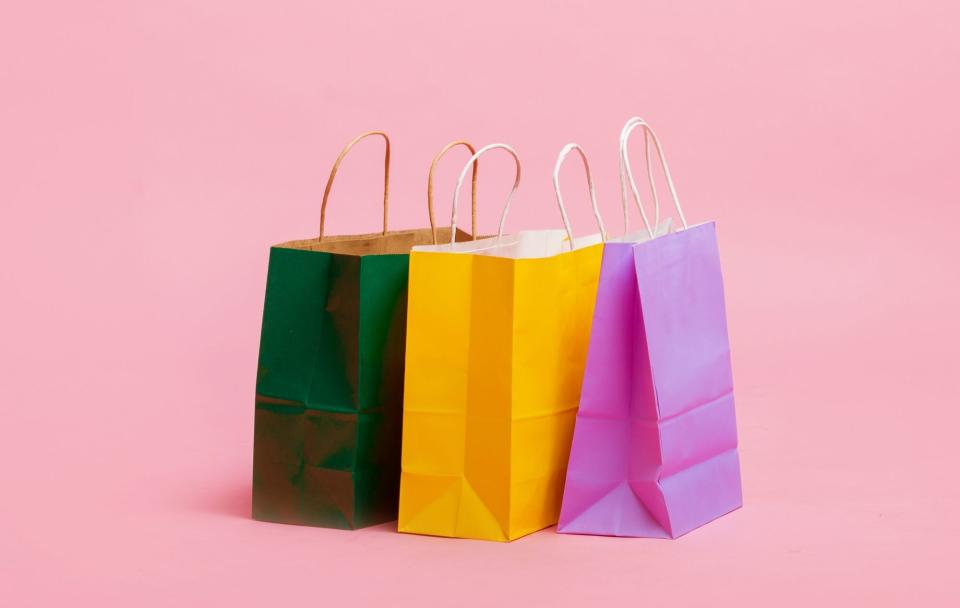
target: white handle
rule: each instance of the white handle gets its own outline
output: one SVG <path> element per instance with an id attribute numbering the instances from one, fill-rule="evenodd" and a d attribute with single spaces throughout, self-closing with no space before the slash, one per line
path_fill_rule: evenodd
<path id="1" fill-rule="evenodd" d="M 646 163 L 649 182 L 655 205 L 655 225 L 659 223 L 659 203 L 656 191 L 650 158 L 648 137 L 653 140 L 675 207 L 684 228 L 688 225 L 679 202 L 678 197 L 659 138 L 646 121 L 638 117 L 633 117 L 627 121 L 621 133 L 620 144 L 620 165 L 621 193 L 623 201 L 626 223 L 626 183 L 629 182 L 632 194 L 635 202 L 640 211 L 651 239 L 654 235 L 654 231 L 649 222 L 640 199 L 633 175 L 628 156 L 627 147 L 629 136 L 636 127 L 643 127 L 644 133 Z"/>
<path id="2" fill-rule="evenodd" d="M 598 206 L 594 183 L 588 161 L 584 151 L 580 145 L 575 143 L 569 143 L 563 147 L 558 156 L 553 173 L 553 182 L 558 204 L 570 244 L 571 251 L 574 247 L 574 240 L 571 225 L 562 198 L 559 182 L 559 174 L 563 163 L 571 151 L 576 150 L 581 158 L 585 169 L 589 192 L 594 214 L 599 228 L 602 240 L 606 242 L 606 234 Z"/>
<path id="3" fill-rule="evenodd" d="M 627 187 L 626 165 L 629 161 L 625 157 L 624 147 L 629 135 L 641 119 L 634 117 L 627 121 L 620 133 L 620 146 L 618 150 L 619 162 L 619 173 L 624 226 L 624 234 L 629 233 L 629 209 Z M 649 152 L 649 139 L 646 131 L 644 131 L 644 154 L 645 162 L 655 208 L 654 226 L 659 224 L 659 201 L 652 176 L 652 167 Z M 638 196 L 635 193 L 634 200 L 649 233 L 651 229 L 644 207 Z"/>
<path id="4" fill-rule="evenodd" d="M 468 172 L 481 156 L 489 150 L 500 148 L 505 150 L 513 157 L 516 167 L 516 177 L 510 192 L 507 197 L 505 205 L 500 218 L 497 237 L 502 236 L 507 215 L 513 197 L 519 186 L 521 175 L 521 166 L 519 158 L 515 150 L 507 144 L 495 143 L 486 146 L 477 151 L 467 162 L 460 173 L 454 190 L 451 220 L 451 245 L 455 243 L 456 231 L 456 221 L 460 188 Z"/>

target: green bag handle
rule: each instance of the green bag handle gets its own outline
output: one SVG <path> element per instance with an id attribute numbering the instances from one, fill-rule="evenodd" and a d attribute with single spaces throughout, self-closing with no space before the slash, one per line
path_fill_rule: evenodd
<path id="1" fill-rule="evenodd" d="M 463 145 L 470 151 L 471 155 L 476 154 L 476 149 L 468 141 L 458 140 L 449 143 L 435 156 L 431 163 L 428 174 L 427 185 L 427 200 L 428 212 L 433 241 L 434 246 L 438 244 L 437 230 L 435 224 L 433 205 L 433 181 L 434 171 L 438 163 L 449 150 L 459 145 Z M 477 189 L 478 163 L 474 163 L 473 166 L 471 186 L 472 207 L 471 226 L 471 240 L 476 240 L 477 236 L 476 222 L 477 220 Z"/>
<path id="2" fill-rule="evenodd" d="M 367 137 L 375 135 L 383 137 L 385 144 L 384 185 L 383 210 L 383 235 L 387 235 L 388 227 L 387 221 L 388 215 L 390 153 L 390 141 L 386 133 L 379 131 L 369 131 L 356 137 L 343 148 L 336 160 L 332 168 L 323 194 L 318 241 L 322 241 L 324 233 L 326 209 L 333 182 L 342 161 L 355 144 Z"/>

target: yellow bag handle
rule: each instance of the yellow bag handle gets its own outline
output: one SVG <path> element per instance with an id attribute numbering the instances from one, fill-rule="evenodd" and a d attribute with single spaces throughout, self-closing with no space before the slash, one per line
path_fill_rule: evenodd
<path id="1" fill-rule="evenodd" d="M 502 149 L 509 153 L 513 158 L 516 168 L 515 179 L 507 198 L 500 218 L 497 237 L 502 237 L 506 218 L 510 208 L 511 202 L 520 184 L 521 172 L 521 166 L 519 158 L 515 150 L 507 144 L 495 143 L 486 146 L 477 151 L 464 166 L 459 175 L 454 192 L 451 217 L 451 244 L 455 243 L 456 225 L 459 196 L 459 191 L 469 169 L 476 164 L 480 156 L 491 150 Z"/>

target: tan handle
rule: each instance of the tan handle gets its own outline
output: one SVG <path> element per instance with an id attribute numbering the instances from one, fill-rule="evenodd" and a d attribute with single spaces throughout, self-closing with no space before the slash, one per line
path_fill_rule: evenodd
<path id="1" fill-rule="evenodd" d="M 318 241 L 322 240 L 324 234 L 326 210 L 329 197 L 335 177 L 343 159 L 356 143 L 369 136 L 378 135 L 384 138 L 385 144 L 384 187 L 383 210 L 383 235 L 387 234 L 388 199 L 389 191 L 390 147 L 390 140 L 384 132 L 378 131 L 369 131 L 358 136 L 345 146 L 337 158 L 332 168 L 323 194 Z"/>
<path id="2" fill-rule="evenodd" d="M 475 148 L 470 143 L 460 140 L 448 143 L 434 158 L 429 169 L 427 185 L 427 201 L 430 224 L 434 245 L 438 244 L 437 230 L 435 224 L 433 205 L 433 177 L 436 166 L 446 153 L 451 149 L 459 145 L 463 145 L 470 151 L 471 155 L 476 154 Z M 477 236 L 476 222 L 477 220 L 477 187 L 478 163 L 474 163 L 472 173 L 471 191 L 472 203 L 471 232 L 472 240 L 476 240 Z"/>

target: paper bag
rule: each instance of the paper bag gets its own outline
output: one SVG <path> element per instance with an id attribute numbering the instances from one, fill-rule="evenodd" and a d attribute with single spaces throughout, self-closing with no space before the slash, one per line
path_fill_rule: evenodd
<path id="1" fill-rule="evenodd" d="M 319 238 L 286 242 L 272 247 L 270 254 L 257 377 L 253 486 L 253 517 L 265 521 L 353 529 L 395 519 L 398 495 L 409 251 L 413 246 L 451 237 L 451 229 L 387 231 L 390 143 L 385 133 L 370 131 L 346 145 L 334 164 L 323 197 Z M 379 134 L 386 141 L 383 232 L 376 234 L 329 237 L 324 233 L 327 203 L 335 175 L 345 155 L 361 138 Z M 471 238 L 457 231 L 457 241 Z M 433 226 L 432 204 L 428 197 L 428 208 Z"/>
<path id="2" fill-rule="evenodd" d="M 510 147 L 497 143 L 479 150 L 460 174 L 461 183 L 470 164 L 489 149 L 502 148 L 513 154 L 518 174 L 501 218 L 498 237 L 466 243 L 416 248 L 411 252 L 399 531 L 451 537 L 509 541 L 557 522 L 573 425 L 578 403 L 600 267 L 602 234 L 574 241 L 567 231 L 529 231 L 508 237 L 502 236 L 505 218 L 519 181 L 519 161 Z M 456 193 L 452 223 L 456 223 Z"/>
<path id="3" fill-rule="evenodd" d="M 629 121 L 621 140 L 621 153 L 626 160 L 626 137 L 634 126 L 642 126 L 655 144 L 684 230 L 643 241 L 605 244 L 584 381 L 571 452 L 558 531 L 564 533 L 675 538 L 742 505 L 732 378 L 720 263 L 714 223 L 687 227 L 657 136 L 640 120 Z M 628 161 L 620 166 L 630 181 L 635 199 L 640 204 Z"/>

